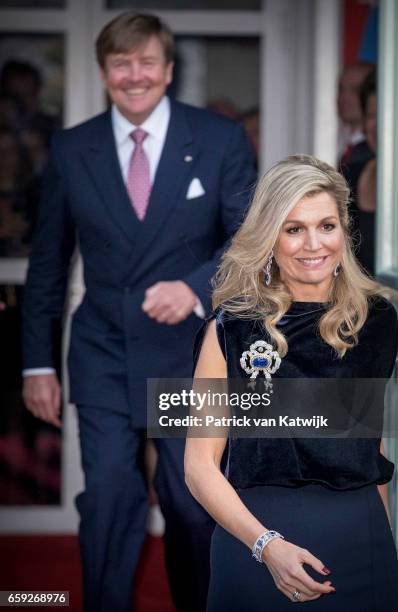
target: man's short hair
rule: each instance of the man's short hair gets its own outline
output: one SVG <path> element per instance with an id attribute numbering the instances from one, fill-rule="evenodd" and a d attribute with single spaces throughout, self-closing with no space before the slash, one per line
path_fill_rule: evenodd
<path id="1" fill-rule="evenodd" d="M 107 24 L 101 31 L 96 40 L 96 50 L 97 60 L 101 68 L 104 69 L 106 58 L 109 54 L 120 53 L 128 53 L 146 41 L 152 36 L 158 37 L 163 47 L 166 63 L 172 62 L 174 58 L 174 41 L 172 32 L 167 25 L 154 15 L 131 12 L 127 12 L 117 17 Z"/>

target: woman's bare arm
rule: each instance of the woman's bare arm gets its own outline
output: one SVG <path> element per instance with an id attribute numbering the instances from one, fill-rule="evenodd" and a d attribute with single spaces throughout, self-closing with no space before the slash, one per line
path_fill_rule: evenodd
<path id="1" fill-rule="evenodd" d="M 265 531 L 264 526 L 250 513 L 233 488 L 220 471 L 221 458 L 225 449 L 227 437 L 218 438 L 188 438 L 186 442 L 185 461 L 185 469 L 186 483 L 192 494 L 198 501 L 220 525 L 251 548 L 258 536 Z M 209 325 L 205 337 L 195 373 L 195 379 L 203 379 L 218 378 L 223 379 L 227 378 L 226 363 L 218 342 L 214 320 Z"/>
<path id="2" fill-rule="evenodd" d="M 272 525 L 266 527 L 249 511 L 220 470 L 220 464 L 227 440 L 226 436 L 217 438 L 188 438 L 186 443 L 185 460 L 185 469 L 186 483 L 192 494 L 214 519 L 221 526 L 245 544 L 251 549 L 257 538 L 268 528 L 273 529 Z M 329 582 L 321 583 L 314 581 L 305 571 L 302 566 L 306 562 L 322 574 L 323 563 L 309 552 L 281 539 L 277 539 L 270 542 L 264 551 L 263 557 L 279 589 L 289 598 L 296 587 L 309 599 L 316 599 L 322 594 L 334 591 Z M 218 342 L 214 320 L 209 324 L 199 358 L 194 379 L 227 378 L 226 364 Z"/>

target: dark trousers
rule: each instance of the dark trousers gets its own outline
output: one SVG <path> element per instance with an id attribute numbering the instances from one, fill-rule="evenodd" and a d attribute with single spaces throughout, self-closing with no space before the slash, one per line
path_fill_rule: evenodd
<path id="1" fill-rule="evenodd" d="M 76 505 L 80 515 L 80 538 L 83 572 L 85 612 L 132 612 L 133 580 L 145 536 L 148 505 L 147 486 L 142 473 L 141 450 L 145 431 L 132 427 L 130 415 L 119 409 L 78 405 L 80 439 L 85 480 L 85 491 L 76 497 Z M 165 533 L 166 563 L 172 595 L 178 612 L 201 612 L 205 611 L 209 576 L 209 547 L 214 524 L 212 520 L 190 494 L 185 484 L 183 471 L 184 439 L 155 440 L 158 453 L 158 463 L 155 478 L 155 486 L 166 525 Z"/>

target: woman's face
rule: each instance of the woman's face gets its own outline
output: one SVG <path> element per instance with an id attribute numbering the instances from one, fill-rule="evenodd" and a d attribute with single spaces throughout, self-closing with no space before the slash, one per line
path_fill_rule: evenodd
<path id="1" fill-rule="evenodd" d="M 279 236 L 274 248 L 274 257 L 280 271 L 281 278 L 287 285 L 296 301 L 327 301 L 334 270 L 341 260 L 344 241 L 344 237 L 338 214 L 337 204 L 334 198 L 325 191 L 318 194 L 302 198 L 290 212 L 283 225 Z"/>

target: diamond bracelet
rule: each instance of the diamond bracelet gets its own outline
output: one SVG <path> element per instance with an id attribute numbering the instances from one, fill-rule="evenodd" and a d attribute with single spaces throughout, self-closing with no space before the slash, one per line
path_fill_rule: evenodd
<path id="1" fill-rule="evenodd" d="M 269 542 L 274 539 L 278 538 L 285 539 L 279 532 L 272 530 L 268 530 L 259 536 L 255 542 L 252 548 L 252 557 L 258 561 L 259 563 L 263 563 L 262 558 L 262 554 L 264 549 Z"/>

